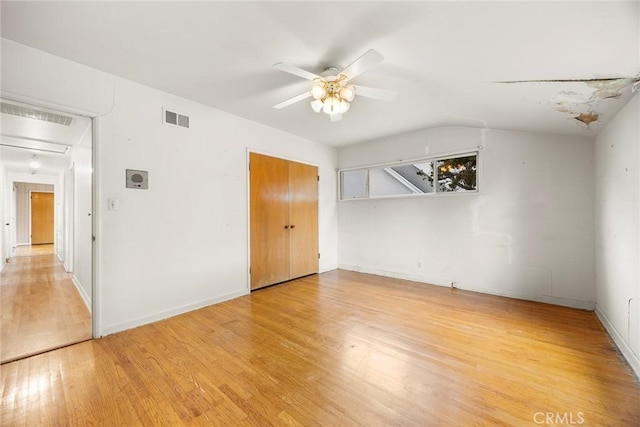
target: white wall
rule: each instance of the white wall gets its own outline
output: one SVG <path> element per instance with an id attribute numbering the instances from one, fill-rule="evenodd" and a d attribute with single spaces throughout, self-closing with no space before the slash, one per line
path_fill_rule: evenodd
<path id="1" fill-rule="evenodd" d="M 639 199 L 640 187 L 640 176 L 638 166 L 640 162 L 640 97 L 637 93 L 597 137 L 595 144 L 596 181 L 595 185 L 596 263 L 597 303 L 596 312 L 636 372 L 640 377 L 640 277 L 639 273 L 640 255 L 639 247 L 640 219 Z"/>
<path id="2" fill-rule="evenodd" d="M 41 51 L 33 49 L 7 39 L 1 38 L 1 52 L 2 58 L 0 91 L 3 95 L 16 100 L 31 101 L 37 101 L 37 106 L 51 103 L 58 107 L 66 107 L 71 110 L 76 110 L 103 114 L 109 112 L 113 104 L 113 87 L 115 77 Z M 41 70 L 47 70 L 46 74 Z"/>
<path id="3" fill-rule="evenodd" d="M 457 287 L 496 294 L 592 309 L 595 301 L 593 234 L 593 142 L 585 138 L 509 131 L 441 127 L 414 132 L 339 149 L 339 167 L 350 167 L 416 158 L 422 156 L 483 147 L 480 153 L 481 170 L 479 178 L 480 193 L 475 195 L 443 195 L 431 197 L 343 201 L 339 203 L 339 264 L 341 268 L 415 280 L 445 286 L 457 281 Z"/>
<path id="4" fill-rule="evenodd" d="M 60 189 L 58 193 L 61 197 L 55 200 L 55 211 L 54 216 L 57 220 L 55 224 L 55 254 L 62 262 L 64 259 L 64 248 L 66 245 L 64 238 L 64 206 L 66 194 L 65 191 L 64 176 L 62 172 L 58 176 L 56 187 Z"/>
<path id="5" fill-rule="evenodd" d="M 7 178 L 5 168 L 0 157 L 0 200 L 2 204 L 0 208 L 0 272 L 4 268 L 8 255 L 7 246 L 9 229 L 5 224 L 9 222 L 9 205 L 7 195 Z"/>
<path id="6" fill-rule="evenodd" d="M 93 147 L 98 150 L 97 177 L 97 242 L 100 258 L 97 270 L 99 287 L 98 334 L 111 333 L 222 300 L 248 293 L 247 149 L 319 165 L 320 174 L 319 229 L 322 272 L 337 266 L 336 150 L 187 100 L 100 72 L 4 39 L 2 43 L 2 91 L 76 110 L 99 112 L 98 133 Z M 149 190 L 125 189 L 125 172 L 127 168 L 149 170 Z M 161 111 L 165 105 L 190 116 L 190 130 L 161 124 Z M 120 199 L 120 210 L 107 211 L 107 198 Z"/>
<path id="7" fill-rule="evenodd" d="M 86 305 L 91 312 L 92 288 L 92 224 L 93 220 L 92 193 L 92 147 L 91 126 L 88 126 L 80 141 L 73 149 L 71 156 L 71 160 L 73 167 L 73 182 L 69 193 L 73 198 L 69 200 L 73 219 L 71 238 L 74 243 L 70 254 L 73 258 L 72 268 L 74 281 Z"/>
<path id="8" fill-rule="evenodd" d="M 65 170 L 63 178 L 64 186 L 64 194 L 63 225 L 64 235 L 63 241 L 64 243 L 62 260 L 64 267 L 67 272 L 73 272 L 73 260 L 74 222 L 74 184 L 75 180 L 74 175 L 74 168 L 72 163 L 67 170 Z"/>

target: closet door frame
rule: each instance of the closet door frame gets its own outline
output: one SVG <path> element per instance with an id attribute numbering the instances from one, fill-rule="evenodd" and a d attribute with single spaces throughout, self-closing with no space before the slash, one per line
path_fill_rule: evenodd
<path id="1" fill-rule="evenodd" d="M 304 164 L 317 167 L 318 169 L 318 174 L 320 174 L 320 168 L 319 164 L 281 155 L 277 153 L 249 148 L 246 149 L 246 180 L 247 184 L 246 188 L 247 210 L 247 221 L 246 225 L 247 229 L 247 268 L 246 266 L 247 275 L 246 290 L 251 293 L 251 210 L 251 192 L 250 159 L 251 153 L 273 157 L 285 160 Z M 318 187 L 318 240 L 319 236 L 320 202 L 320 197 L 319 184 Z M 318 251 L 320 251 L 319 244 L 319 239 L 318 242 Z"/>

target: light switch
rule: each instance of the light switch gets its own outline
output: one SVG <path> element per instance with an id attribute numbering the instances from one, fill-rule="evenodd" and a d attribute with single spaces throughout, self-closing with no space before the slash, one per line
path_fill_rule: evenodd
<path id="1" fill-rule="evenodd" d="M 108 210 L 112 211 L 116 211 L 119 210 L 120 204 L 120 199 L 116 198 L 109 198 L 108 201 Z"/>

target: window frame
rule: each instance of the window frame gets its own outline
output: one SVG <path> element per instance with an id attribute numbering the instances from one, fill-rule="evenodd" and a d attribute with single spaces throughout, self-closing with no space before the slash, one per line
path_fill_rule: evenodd
<path id="1" fill-rule="evenodd" d="M 340 168 L 337 170 L 338 196 L 338 202 L 350 201 L 367 200 L 405 198 L 440 197 L 455 197 L 481 194 L 481 184 L 482 158 L 481 153 L 482 147 L 479 147 L 471 149 L 448 152 L 404 160 L 400 160 L 392 162 L 379 163 L 353 167 Z M 431 161 L 433 169 L 436 174 L 436 178 L 434 184 L 434 191 L 427 193 L 400 194 L 388 195 L 371 195 L 370 190 L 370 170 L 376 169 L 421 163 L 426 163 Z M 468 156 L 476 155 L 476 189 L 465 191 L 452 191 L 448 192 L 438 191 L 437 178 L 437 161 Z M 366 195 L 363 197 L 343 198 L 343 173 L 352 171 L 366 171 L 367 178 L 366 183 Z"/>

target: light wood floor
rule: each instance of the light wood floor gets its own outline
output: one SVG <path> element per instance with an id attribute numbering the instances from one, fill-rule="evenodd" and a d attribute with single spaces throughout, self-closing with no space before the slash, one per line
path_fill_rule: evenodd
<path id="1" fill-rule="evenodd" d="M 41 244 L 39 245 L 29 245 L 17 246 L 15 250 L 15 256 L 18 257 L 28 256 L 45 255 L 54 254 L 54 244 Z"/>
<path id="2" fill-rule="evenodd" d="M 589 426 L 637 426 L 640 422 L 640 386 L 592 312 L 459 291 L 344 271 L 335 271 L 256 291 L 250 295 L 139 328 L 3 365 L 0 377 L 3 425 L 243 425 L 368 426 L 387 425 L 420 426 L 537 425 L 551 413 Z"/>
<path id="3" fill-rule="evenodd" d="M 70 276 L 52 253 L 52 245 L 40 245 L 31 247 L 19 247 L 21 255 L 11 259 L 0 275 L 0 326 L 1 332 L 0 359 L 2 363 L 55 348 L 86 340 L 91 338 L 91 317 Z M 46 246 L 50 246 L 48 255 L 40 254 L 47 250 Z"/>

